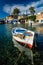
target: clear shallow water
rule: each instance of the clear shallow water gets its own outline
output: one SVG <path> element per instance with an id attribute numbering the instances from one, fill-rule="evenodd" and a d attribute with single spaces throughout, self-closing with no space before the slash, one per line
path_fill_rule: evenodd
<path id="1" fill-rule="evenodd" d="M 15 24 L 17 25 L 9 24 L 4 24 L 0 25 L 0 41 L 1 45 L 3 42 L 5 44 L 12 43 L 12 35 L 11 31 L 13 27 L 23 27 L 28 29 L 30 28 L 26 25 L 22 24 L 23 25 L 19 25 Z M 37 37 L 37 41 L 38 49 L 42 49 L 43 47 L 43 35 L 40 35 Z M 42 48 L 39 48 L 40 47 Z"/>
<path id="2" fill-rule="evenodd" d="M 13 56 L 12 48 L 11 44 L 13 44 L 12 39 L 12 35 L 11 31 L 13 27 L 22 27 L 27 29 L 31 29 L 26 25 L 22 24 L 23 25 L 19 25 L 15 24 L 17 25 L 9 24 L 4 24 L 0 25 L 0 48 L 2 48 L 5 50 L 6 51 L 2 51 L 2 49 L 1 50 L 3 53 L 1 53 L 3 57 L 3 54 L 4 52 L 8 51 L 11 53 L 11 51 Z M 43 51 L 43 35 L 39 35 L 36 40 L 38 46 L 37 50 L 40 52 Z M 9 54 L 7 52 L 8 56 Z M 5 55 L 7 54 L 4 54 L 4 56 Z M 39 53 L 41 54 L 43 53 Z M 6 49 L 4 49 L 4 48 L 5 48 Z M 41 55 L 41 56 L 42 56 L 43 55 Z M 5 57 L 6 57 L 7 56 L 5 56 Z M 13 58 L 13 57 L 12 56 L 12 58 Z M 33 58 L 33 57 L 32 56 L 32 58 Z M 41 59 L 42 59 L 42 58 L 41 57 Z"/>
<path id="3" fill-rule="evenodd" d="M 0 43 L 7 43 L 9 41 L 10 43 L 11 37 L 11 28 L 9 28 L 9 26 L 2 24 L 4 25 L 0 25 Z"/>
<path id="4" fill-rule="evenodd" d="M 7 24 L 4 24 L 0 25 L 0 43 L 6 43 L 7 45 L 8 41 L 11 42 L 12 42 L 12 33 L 11 32 L 13 27 L 16 27 L 18 25 Z"/>

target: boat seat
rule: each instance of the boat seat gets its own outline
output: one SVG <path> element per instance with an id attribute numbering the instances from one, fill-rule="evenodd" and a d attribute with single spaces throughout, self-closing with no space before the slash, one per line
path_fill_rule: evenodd
<path id="1" fill-rule="evenodd" d="M 22 39 L 23 39 L 24 35 L 22 34 L 17 34 L 16 36 Z"/>

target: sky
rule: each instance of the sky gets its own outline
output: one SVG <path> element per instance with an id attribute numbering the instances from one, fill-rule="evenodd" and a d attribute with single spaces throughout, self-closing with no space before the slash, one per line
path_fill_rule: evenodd
<path id="1" fill-rule="evenodd" d="M 0 18 L 4 18 L 12 13 L 15 7 L 18 7 L 16 8 L 20 9 L 22 15 L 24 13 L 25 15 L 27 10 L 27 13 L 31 12 L 29 11 L 29 7 L 33 6 L 35 9 L 35 13 L 38 13 L 43 11 L 43 0 L 0 0 Z"/>

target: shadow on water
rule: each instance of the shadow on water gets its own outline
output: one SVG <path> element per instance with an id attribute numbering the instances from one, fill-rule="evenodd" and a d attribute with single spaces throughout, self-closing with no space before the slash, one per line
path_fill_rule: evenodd
<path id="1" fill-rule="evenodd" d="M 30 57 L 29 59 L 28 54 L 31 52 L 26 51 L 28 52 L 26 52 L 27 54 L 26 56 L 24 51 L 20 56 L 20 57 L 17 61 L 14 59 L 17 59 L 20 53 L 19 49 L 15 47 L 14 48 L 14 44 L 12 40 L 12 36 L 11 32 L 12 28 L 17 26 L 18 27 L 22 27 L 28 29 L 30 29 L 28 26 L 29 25 L 23 25 L 25 24 L 20 25 L 22 24 L 19 25 L 15 24 L 17 25 L 9 24 L 4 24 L 0 25 L 0 65 L 1 65 L 5 64 L 3 65 L 10 65 L 11 64 L 12 65 L 15 63 L 15 65 L 24 65 L 25 64 L 26 65 L 30 64 L 28 65 L 32 65 L 31 61 L 32 63 L 34 58 L 34 65 L 37 65 L 35 64 L 39 65 L 39 63 L 37 63 L 37 61 L 40 62 L 38 61 L 43 62 L 40 60 L 43 60 L 42 58 L 43 54 L 42 50 L 43 52 L 43 35 L 39 35 L 36 40 L 37 46 L 37 48 L 33 47 L 35 48 L 32 50 L 31 51 L 32 56 L 31 54 L 32 58 L 31 56 L 32 60 L 30 60 Z M 32 30 L 36 29 L 34 28 L 35 29 L 31 29 Z M 18 63 L 16 64 L 15 62 L 16 62 Z M 34 50 L 34 52 L 32 51 Z M 37 58 L 38 58 L 38 59 L 37 60 Z M 5 61 L 6 61 L 6 62 L 5 63 Z M 2 64 L 1 64 L 1 63 L 2 63 Z M 8 64 L 8 63 L 9 63 L 9 64 Z"/>

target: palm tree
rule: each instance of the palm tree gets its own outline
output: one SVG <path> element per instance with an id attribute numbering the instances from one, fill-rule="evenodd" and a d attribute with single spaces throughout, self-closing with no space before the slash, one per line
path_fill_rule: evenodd
<path id="1" fill-rule="evenodd" d="M 16 7 L 13 11 L 14 16 L 15 15 L 18 15 L 20 12 L 21 11 L 17 8 Z"/>
<path id="2" fill-rule="evenodd" d="M 14 8 L 13 13 L 12 11 L 13 17 L 13 18 L 17 19 L 18 17 L 19 12 L 20 14 L 20 10 L 18 8 Z"/>
<path id="3" fill-rule="evenodd" d="M 29 8 L 31 15 L 34 15 L 35 12 L 34 7 L 31 7 Z"/>

